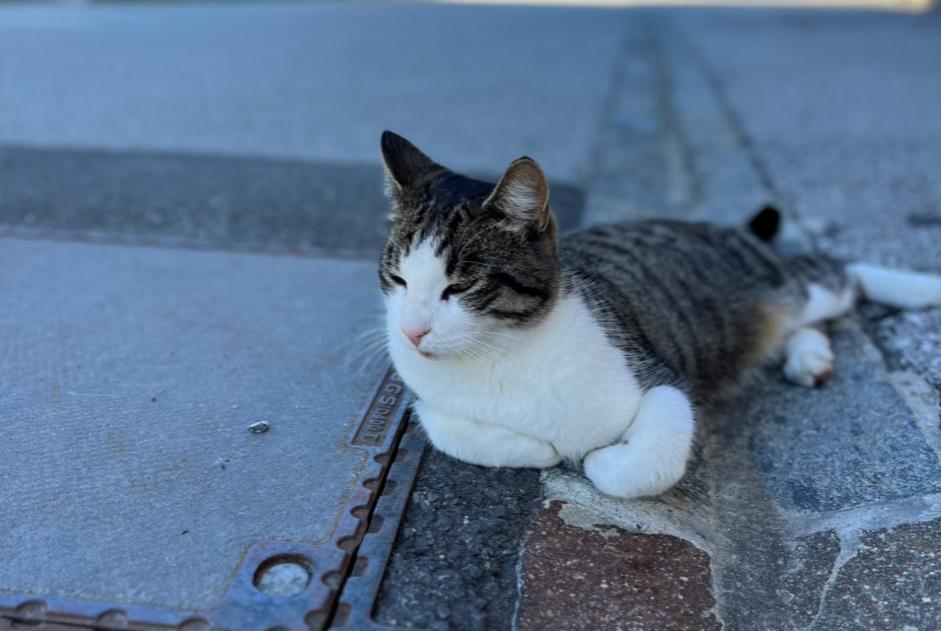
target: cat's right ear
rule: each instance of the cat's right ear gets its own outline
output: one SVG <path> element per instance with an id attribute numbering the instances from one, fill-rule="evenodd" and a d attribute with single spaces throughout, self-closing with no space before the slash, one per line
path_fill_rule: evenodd
<path id="1" fill-rule="evenodd" d="M 540 232 L 552 225 L 552 217 L 549 207 L 549 188 L 544 173 L 534 160 L 524 156 L 511 163 L 483 206 L 495 208 L 503 212 L 511 221 L 511 225 L 518 227 L 535 224 Z"/>
<path id="2" fill-rule="evenodd" d="M 430 170 L 441 168 L 410 142 L 396 133 L 387 130 L 382 133 L 381 140 L 381 148 L 386 179 L 387 194 L 391 195 L 412 187 L 423 179 Z"/>

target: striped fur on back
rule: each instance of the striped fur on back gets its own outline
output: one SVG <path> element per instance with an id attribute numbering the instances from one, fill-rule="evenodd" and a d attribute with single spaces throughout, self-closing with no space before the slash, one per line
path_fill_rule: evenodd
<path id="1" fill-rule="evenodd" d="M 840 263 L 819 257 L 780 258 L 769 246 L 744 230 L 660 219 L 600 226 L 561 238 L 559 248 L 560 263 L 575 290 L 587 299 L 629 357 L 641 359 L 646 369 L 639 374 L 650 386 L 662 383 L 687 387 L 701 403 L 709 401 L 769 355 L 780 342 L 807 299 L 806 286 L 812 282 L 833 286 L 846 284 Z"/>

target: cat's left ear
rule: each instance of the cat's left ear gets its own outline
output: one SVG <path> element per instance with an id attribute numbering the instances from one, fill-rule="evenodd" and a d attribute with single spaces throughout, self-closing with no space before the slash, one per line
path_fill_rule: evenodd
<path id="1" fill-rule="evenodd" d="M 429 158 L 412 143 L 398 134 L 387 130 L 383 132 L 380 143 L 385 171 L 388 192 L 393 193 L 410 188 L 419 183 L 429 172 L 443 168 Z"/>
<path id="2" fill-rule="evenodd" d="M 484 207 L 499 209 L 511 219 L 521 225 L 535 224 L 541 232 L 550 225 L 549 190 L 545 175 L 537 163 L 529 157 L 521 157 L 510 164 L 491 194 L 484 203 Z"/>

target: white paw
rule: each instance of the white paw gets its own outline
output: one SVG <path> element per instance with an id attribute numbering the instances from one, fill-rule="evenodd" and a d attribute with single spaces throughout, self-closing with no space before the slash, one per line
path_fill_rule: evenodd
<path id="1" fill-rule="evenodd" d="M 642 453 L 628 444 L 621 443 L 594 450 L 588 454 L 584 460 L 585 474 L 599 491 L 608 495 L 624 498 L 632 498 L 657 495 L 667 490 L 679 481 L 685 471 L 685 460 L 674 463 L 659 461 L 650 452 Z"/>
<path id="2" fill-rule="evenodd" d="M 803 338 L 789 345 L 787 358 L 784 367 L 785 376 L 794 383 L 807 387 L 812 387 L 822 384 L 831 378 L 834 368 L 834 356 L 828 342 L 823 334 L 815 330 L 809 330 Z M 795 336 L 803 335 L 800 331 Z"/>

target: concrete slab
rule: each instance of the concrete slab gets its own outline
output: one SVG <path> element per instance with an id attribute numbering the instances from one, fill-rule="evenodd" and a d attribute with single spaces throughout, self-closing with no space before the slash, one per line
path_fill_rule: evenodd
<path id="1" fill-rule="evenodd" d="M 378 133 L 393 128 L 438 155 L 455 155 L 453 168 L 493 172 L 525 153 L 538 158 L 550 176 L 577 182 L 586 172 L 624 23 L 619 14 L 597 9 L 334 3 L 237 3 L 55 6 L 3 5 L 0 13 L 0 141 L 51 146 L 131 148 L 378 163 Z"/>
<path id="2" fill-rule="evenodd" d="M 33 597 L 72 598 L 134 606 L 203 610 L 215 605 L 253 544 L 274 541 L 286 546 L 330 541 L 369 454 L 349 444 L 386 369 L 382 362 L 357 364 L 348 360 L 355 336 L 370 325 L 379 303 L 372 263 L 36 241 L 0 240 L 0 416 L 3 420 L 0 462 L 4 507 L 0 514 L 0 604 L 10 602 L 10 592 L 29 592 Z M 264 433 L 248 431 L 259 420 L 270 424 Z"/>

